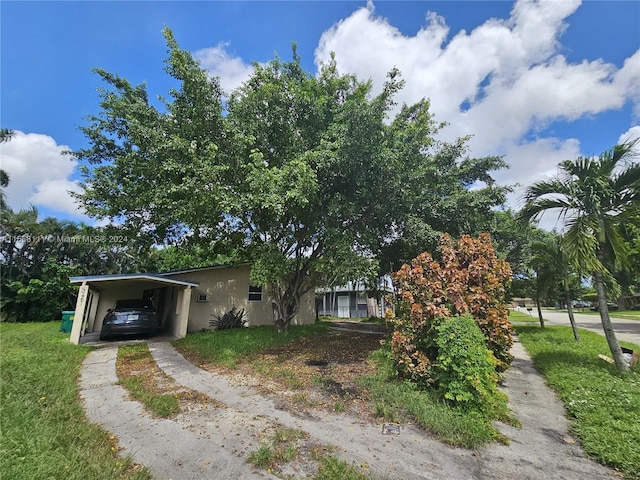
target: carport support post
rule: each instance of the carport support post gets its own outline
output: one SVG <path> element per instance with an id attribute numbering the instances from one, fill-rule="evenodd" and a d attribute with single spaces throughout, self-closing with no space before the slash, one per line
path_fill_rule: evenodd
<path id="1" fill-rule="evenodd" d="M 84 322 L 88 319 L 84 318 L 90 313 L 87 310 L 86 305 L 88 297 L 89 289 L 87 282 L 83 282 L 79 289 L 78 294 L 75 311 L 74 319 L 72 323 L 72 328 L 70 336 L 70 342 L 77 345 L 79 341 Z"/>
<path id="2" fill-rule="evenodd" d="M 181 304 L 180 313 L 178 317 L 178 324 L 175 329 L 175 336 L 178 338 L 183 338 L 187 335 L 188 322 L 190 311 L 190 307 L 192 288 L 190 287 L 185 287 L 182 292 Z"/>

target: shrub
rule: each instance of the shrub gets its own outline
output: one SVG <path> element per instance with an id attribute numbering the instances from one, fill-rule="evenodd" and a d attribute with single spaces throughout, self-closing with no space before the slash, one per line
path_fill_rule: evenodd
<path id="1" fill-rule="evenodd" d="M 391 347 L 398 370 L 401 375 L 423 384 L 432 384 L 437 381 L 431 369 L 439 354 L 436 338 L 439 325 L 444 319 L 457 315 L 470 314 L 484 335 L 486 345 L 492 352 L 496 360 L 495 371 L 505 371 L 513 358 L 509 352 L 513 342 L 511 334 L 513 329 L 507 318 L 508 310 L 505 300 L 505 295 L 511 276 L 509 264 L 496 256 L 488 234 L 483 234 L 477 239 L 465 235 L 455 242 L 446 234 L 441 237 L 440 260 L 436 260 L 428 253 L 424 253 L 413 259 L 411 265 L 405 265 L 392 276 L 400 298 L 397 317 L 388 319 L 394 324 Z"/>
<path id="2" fill-rule="evenodd" d="M 231 310 L 225 313 L 221 316 L 216 315 L 210 322 L 210 326 L 216 330 L 220 330 L 245 327 L 246 323 L 246 319 L 244 317 L 244 309 L 237 311 L 234 305 Z"/>
<path id="3" fill-rule="evenodd" d="M 439 390 L 449 402 L 466 410 L 478 411 L 493 417 L 500 417 L 507 414 L 506 396 L 497 389 L 498 375 L 495 370 L 496 359 L 490 350 L 486 346 L 484 337 L 480 329 L 471 316 L 467 314 L 446 319 L 437 328 L 436 342 L 438 349 L 438 355 L 434 367 L 434 377 L 437 382 Z"/>

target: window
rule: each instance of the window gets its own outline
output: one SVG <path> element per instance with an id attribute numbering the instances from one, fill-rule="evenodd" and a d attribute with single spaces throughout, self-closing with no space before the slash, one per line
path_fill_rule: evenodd
<path id="1" fill-rule="evenodd" d="M 263 290 L 263 286 L 257 286 L 249 285 L 248 300 L 251 301 L 262 301 Z"/>
<path id="2" fill-rule="evenodd" d="M 358 292 L 357 295 L 357 304 L 360 305 L 366 305 L 367 303 L 367 297 L 368 297 L 366 292 Z"/>

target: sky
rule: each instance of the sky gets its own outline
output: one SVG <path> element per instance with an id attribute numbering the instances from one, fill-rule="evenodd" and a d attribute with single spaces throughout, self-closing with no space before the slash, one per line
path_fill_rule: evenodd
<path id="1" fill-rule="evenodd" d="M 88 145 L 79 127 L 87 124 L 86 116 L 99 113 L 98 89 L 103 86 L 92 68 L 101 68 L 127 78 L 132 84 L 146 83 L 150 97 L 166 96 L 173 84 L 163 69 L 167 48 L 160 30 L 167 25 L 182 48 L 190 51 L 212 75 L 219 76 L 226 92 L 238 86 L 250 76 L 252 62 L 266 63 L 276 55 L 288 60 L 295 41 L 304 67 L 314 75 L 334 51 L 340 73 L 354 73 L 361 79 L 371 79 L 378 93 L 389 70 L 397 66 L 407 84 L 396 99 L 409 104 L 428 97 L 436 120 L 449 123 L 439 136 L 447 142 L 470 134 L 469 156 L 502 155 L 511 168 L 493 173 L 499 184 L 518 185 L 507 205 L 519 210 L 523 188 L 554 173 L 559 161 L 598 154 L 627 139 L 640 137 L 640 1 L 630 1 L 388 1 L 195 1 L 82 1 L 0 1 L 0 127 L 16 131 L 13 141 L 0 145 L 0 166 L 9 174 L 11 183 L 5 191 L 9 205 L 15 210 L 33 205 L 45 216 L 94 224 L 67 192 L 80 190 L 78 163 L 63 152 Z"/>

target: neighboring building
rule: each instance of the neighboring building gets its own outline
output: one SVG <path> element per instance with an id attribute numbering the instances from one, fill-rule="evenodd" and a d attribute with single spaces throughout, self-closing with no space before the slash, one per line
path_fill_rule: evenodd
<path id="1" fill-rule="evenodd" d="M 318 315 L 323 315 L 344 318 L 383 317 L 387 308 L 392 306 L 386 301 L 385 296 L 393 293 L 394 290 L 390 276 L 385 276 L 378 279 L 376 289 L 381 293 L 380 300 L 370 295 L 363 281 L 355 282 L 350 282 L 346 285 L 333 287 L 321 288 L 316 289 L 316 307 Z"/>
<path id="2" fill-rule="evenodd" d="M 618 305 L 623 309 L 629 309 L 640 305 L 640 292 L 634 292 L 632 294 L 620 297 L 618 300 Z"/>
<path id="3" fill-rule="evenodd" d="M 532 298 L 526 297 L 515 297 L 511 299 L 512 304 L 516 307 L 524 308 L 528 309 L 532 308 L 536 308 L 536 306 L 535 302 Z"/>
<path id="4" fill-rule="evenodd" d="M 268 288 L 253 286 L 250 281 L 250 265 L 245 264 L 236 266 L 225 265 L 190 269 L 155 274 L 151 273 L 107 275 L 72 277 L 70 282 L 80 284 L 70 342 L 77 344 L 85 333 L 100 331 L 105 315 L 118 299 L 140 298 L 151 299 L 160 317 L 162 330 L 178 338 L 184 337 L 187 333 L 210 329 L 211 320 L 228 312 L 231 308 L 244 309 L 247 326 L 274 325 L 272 303 Z M 298 315 L 291 321 L 294 325 L 315 323 L 314 294 L 310 293 L 303 297 Z"/>

